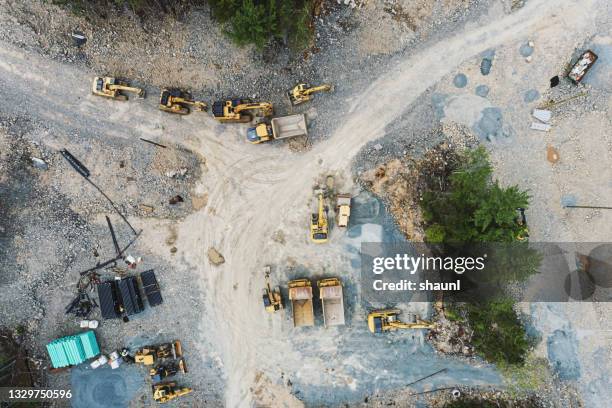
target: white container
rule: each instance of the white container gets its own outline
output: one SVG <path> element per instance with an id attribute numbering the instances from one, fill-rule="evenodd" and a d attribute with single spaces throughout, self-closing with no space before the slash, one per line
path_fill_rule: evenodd
<path id="1" fill-rule="evenodd" d="M 95 329 L 98 327 L 99 323 L 97 320 L 84 320 L 80 322 L 80 327 L 83 328 Z"/>
<path id="2" fill-rule="evenodd" d="M 107 363 L 108 362 L 108 358 L 104 355 L 101 355 L 99 358 L 91 362 L 90 365 L 92 369 L 95 369 Z"/>

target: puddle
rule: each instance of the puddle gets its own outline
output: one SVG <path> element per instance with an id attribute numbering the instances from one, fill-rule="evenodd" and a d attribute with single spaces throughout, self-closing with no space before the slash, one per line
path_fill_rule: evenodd
<path id="1" fill-rule="evenodd" d="M 561 330 L 555 330 L 552 335 L 548 337 L 547 341 L 548 357 L 549 361 L 554 372 L 563 380 L 577 380 L 580 376 L 580 366 L 577 355 L 577 341 L 574 333 Z"/>
<path id="2" fill-rule="evenodd" d="M 453 80 L 453 84 L 458 88 L 462 88 L 466 86 L 468 81 L 468 80 L 465 74 L 460 73 L 456 75 Z"/>
<path id="3" fill-rule="evenodd" d="M 475 90 L 475 94 L 481 97 L 485 98 L 488 94 L 490 90 L 488 86 L 486 85 L 478 85 Z"/>
<path id="4" fill-rule="evenodd" d="M 539 99 L 540 95 L 538 91 L 534 89 L 533 89 L 526 91 L 524 95 L 524 102 L 528 102 L 526 103 L 532 102 L 538 99 Z"/>
<path id="5" fill-rule="evenodd" d="M 144 377 L 142 371 L 137 367 L 132 365 L 124 364 L 119 368 L 114 370 L 107 365 L 94 370 L 90 368 L 86 363 L 80 366 L 73 368 L 71 374 L 71 380 L 73 396 L 71 403 L 73 408 L 119 408 L 128 407 L 131 401 L 139 390 L 144 386 Z"/>

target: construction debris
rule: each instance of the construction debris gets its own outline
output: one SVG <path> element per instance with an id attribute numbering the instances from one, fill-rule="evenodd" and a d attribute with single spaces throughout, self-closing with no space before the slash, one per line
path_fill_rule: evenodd
<path id="1" fill-rule="evenodd" d="M 551 127 L 551 125 L 543 123 L 536 122 L 532 122 L 531 127 L 532 130 L 544 131 L 546 132 L 550 131 Z"/>
<path id="2" fill-rule="evenodd" d="M 558 162 L 559 160 L 559 155 L 557 150 L 549 144 L 548 146 L 547 144 L 547 160 L 550 162 L 554 164 Z"/>
<path id="3" fill-rule="evenodd" d="M 544 123 L 548 123 L 550 121 L 551 117 L 552 116 L 551 111 L 542 109 L 534 109 L 532 113 L 533 117 L 534 117 Z"/>
<path id="4" fill-rule="evenodd" d="M 47 170 L 48 168 L 48 164 L 43 160 L 39 158 L 35 157 L 31 157 L 32 163 L 35 168 L 42 170 Z"/>
<path id="5" fill-rule="evenodd" d="M 169 204 L 174 205 L 179 203 L 184 202 L 184 200 L 181 195 L 177 195 L 169 199 Z"/>

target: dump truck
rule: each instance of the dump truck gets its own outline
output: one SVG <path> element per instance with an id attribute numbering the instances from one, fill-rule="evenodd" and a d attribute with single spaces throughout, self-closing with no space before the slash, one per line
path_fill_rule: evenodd
<path id="1" fill-rule="evenodd" d="M 292 310 L 294 325 L 294 327 L 310 326 L 314 326 L 314 313 L 312 297 L 313 298 L 311 282 L 307 279 L 296 279 L 298 280 L 293 280 L 288 283 L 289 289 L 289 298 L 292 304 Z"/>
<path id="2" fill-rule="evenodd" d="M 338 278 L 328 278 L 317 281 L 317 285 L 319 289 L 320 297 L 322 303 L 323 317 L 325 327 L 331 326 L 344 325 L 345 323 L 344 313 L 343 294 L 342 284 Z"/>
<path id="3" fill-rule="evenodd" d="M 250 143 L 257 144 L 273 140 L 286 139 L 301 136 L 307 136 L 307 127 L 305 115 L 301 114 L 297 114 L 272 119 L 270 123 L 262 122 L 247 130 L 247 139 Z"/>
<path id="4" fill-rule="evenodd" d="M 346 227 L 348 226 L 351 209 L 351 194 L 338 194 L 337 197 L 336 213 L 337 215 L 337 223 L 338 227 Z"/>

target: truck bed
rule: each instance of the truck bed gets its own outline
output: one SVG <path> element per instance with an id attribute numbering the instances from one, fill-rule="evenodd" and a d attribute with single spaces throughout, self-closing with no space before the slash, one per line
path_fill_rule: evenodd
<path id="1" fill-rule="evenodd" d="M 314 326 L 314 316 L 312 296 L 312 286 L 303 286 L 301 287 L 290 287 L 289 292 L 289 297 L 291 301 L 294 324 L 295 327 L 306 326 Z"/>
<path id="2" fill-rule="evenodd" d="M 324 322 L 325 326 L 329 326 L 344 325 L 345 323 L 344 313 L 343 296 L 342 286 L 336 286 L 320 287 L 320 297 L 322 301 Z"/>
<path id="3" fill-rule="evenodd" d="M 301 114 L 275 118 L 271 119 L 271 124 L 275 140 L 276 139 L 283 139 L 307 135 L 307 128 L 305 116 Z"/>

